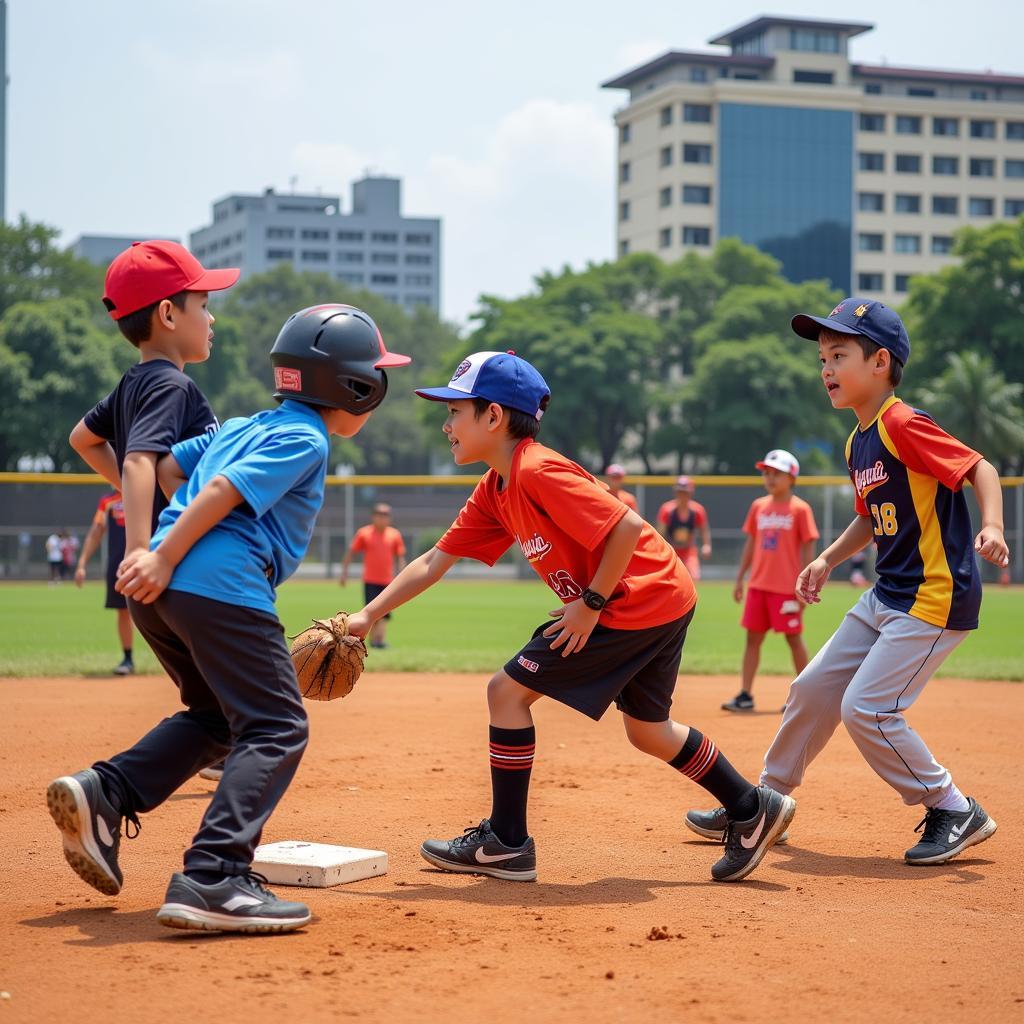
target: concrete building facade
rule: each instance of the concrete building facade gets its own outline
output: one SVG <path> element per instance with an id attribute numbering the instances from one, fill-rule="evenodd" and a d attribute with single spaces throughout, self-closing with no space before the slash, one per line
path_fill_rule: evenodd
<path id="1" fill-rule="evenodd" d="M 232 194 L 212 204 L 212 223 L 190 233 L 190 248 L 208 267 L 240 266 L 243 278 L 286 262 L 299 271 L 322 271 L 352 287 L 368 290 L 410 310 L 423 305 L 440 312 L 441 219 L 405 217 L 401 211 L 401 180 L 393 178 L 367 177 L 353 183 L 351 210 L 343 213 L 340 196 L 279 193 L 270 188 L 260 195 Z"/>
<path id="2" fill-rule="evenodd" d="M 76 256 L 99 266 L 107 266 L 118 255 L 137 241 L 156 239 L 179 242 L 179 239 L 158 234 L 143 234 L 130 236 L 98 235 L 80 235 L 67 249 Z"/>
<path id="3" fill-rule="evenodd" d="M 828 277 L 836 288 L 897 304 L 905 297 L 911 275 L 932 272 L 951 261 L 953 233 L 966 224 L 981 226 L 1024 214 L 1024 76 L 859 64 L 849 59 L 849 40 L 874 28 L 865 23 L 760 17 L 710 40 L 728 52 L 670 52 L 602 84 L 604 88 L 629 90 L 628 104 L 618 111 L 617 246 L 619 255 L 646 250 L 674 260 L 688 250 L 704 251 L 721 237 L 736 236 L 776 256 L 791 280 Z"/>

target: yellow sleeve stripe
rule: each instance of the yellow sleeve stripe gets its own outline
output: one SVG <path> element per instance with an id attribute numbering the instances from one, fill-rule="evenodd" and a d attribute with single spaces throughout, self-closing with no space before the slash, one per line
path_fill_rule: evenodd
<path id="1" fill-rule="evenodd" d="M 935 506 L 938 481 L 930 476 L 913 472 L 907 469 L 907 477 L 920 530 L 919 550 L 923 562 L 924 580 L 918 590 L 914 604 L 909 613 L 914 617 L 943 628 L 947 625 L 953 594 L 953 582 L 943 545 L 941 529 Z"/>

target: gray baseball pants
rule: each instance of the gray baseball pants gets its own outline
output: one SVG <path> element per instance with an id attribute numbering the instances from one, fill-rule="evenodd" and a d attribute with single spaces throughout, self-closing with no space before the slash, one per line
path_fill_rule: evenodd
<path id="1" fill-rule="evenodd" d="M 940 664 L 967 637 L 967 632 L 940 628 L 882 604 L 872 590 L 865 592 L 830 638 L 791 686 L 787 706 L 779 729 L 767 753 L 761 783 L 787 795 L 802 782 L 807 765 L 820 753 L 841 721 L 871 768 L 900 794 L 905 804 L 934 806 L 953 785 L 949 771 L 937 762 L 919 735 L 910 728 L 904 716 Z"/>

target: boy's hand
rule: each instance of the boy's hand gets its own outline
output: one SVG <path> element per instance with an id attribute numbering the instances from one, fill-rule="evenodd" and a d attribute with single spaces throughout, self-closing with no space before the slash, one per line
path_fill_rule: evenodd
<path id="1" fill-rule="evenodd" d="M 734 586 L 733 594 L 733 598 L 736 603 L 742 603 L 744 592 L 744 584 L 742 580 L 737 580 Z"/>
<path id="2" fill-rule="evenodd" d="M 149 604 L 156 600 L 167 586 L 173 573 L 173 567 L 159 551 L 134 553 L 126 558 L 121 564 L 115 589 L 127 597 L 144 604 Z"/>
<path id="3" fill-rule="evenodd" d="M 562 657 L 566 657 L 583 649 L 599 619 L 601 613 L 588 607 L 582 600 L 578 599 L 549 613 L 553 617 L 559 620 L 543 631 L 544 637 L 558 636 L 549 646 L 553 651 L 564 644 L 565 648 L 562 652 Z"/>
<path id="4" fill-rule="evenodd" d="M 86 570 L 84 566 L 79 565 L 76 569 L 74 576 L 74 581 L 77 587 L 81 588 L 86 578 Z"/>
<path id="5" fill-rule="evenodd" d="M 365 609 L 349 615 L 347 622 L 348 631 L 350 635 L 364 638 L 370 631 L 374 622 L 366 615 Z"/>
<path id="6" fill-rule="evenodd" d="M 701 557 L 705 559 L 711 558 L 712 550 L 711 544 L 707 543 L 702 545 L 701 552 Z"/>
<path id="7" fill-rule="evenodd" d="M 796 596 L 803 604 L 808 605 L 820 602 L 820 592 L 830 576 L 831 569 L 823 557 L 818 557 L 806 566 L 798 577 L 796 585 Z"/>
<path id="8" fill-rule="evenodd" d="M 992 526 L 983 526 L 975 541 L 975 549 L 978 554 L 987 561 L 1001 568 L 1009 566 L 1009 558 L 1008 547 L 1005 541 L 1002 529 Z"/>

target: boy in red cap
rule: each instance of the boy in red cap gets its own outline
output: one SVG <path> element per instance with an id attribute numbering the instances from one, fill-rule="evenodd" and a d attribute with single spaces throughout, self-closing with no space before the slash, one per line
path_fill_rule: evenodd
<path id="1" fill-rule="evenodd" d="M 675 498 L 667 501 L 660 507 L 657 519 L 658 529 L 673 547 L 678 558 L 683 562 L 692 578 L 696 581 L 701 579 L 700 557 L 709 558 L 712 552 L 710 528 L 706 508 L 692 498 L 695 488 L 690 478 L 684 475 L 677 478 L 675 486 Z M 701 545 L 699 555 L 695 535 L 699 529 L 701 537 Z"/>
<path id="2" fill-rule="evenodd" d="M 742 667 L 742 690 L 731 700 L 721 705 L 724 710 L 742 712 L 754 710 L 752 687 L 759 663 L 761 647 L 768 630 L 784 634 L 790 648 L 796 674 L 801 673 L 808 661 L 808 654 L 802 638 L 802 606 L 795 595 L 798 573 L 813 558 L 815 541 L 819 535 L 810 504 L 791 494 L 800 470 L 798 460 L 786 450 L 774 449 L 755 465 L 761 471 L 767 495 L 753 501 L 742 529 L 747 535 L 734 590 L 734 599 L 738 604 L 744 600 L 744 578 L 749 568 L 752 572 L 741 623 L 747 634 Z"/>

